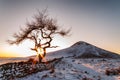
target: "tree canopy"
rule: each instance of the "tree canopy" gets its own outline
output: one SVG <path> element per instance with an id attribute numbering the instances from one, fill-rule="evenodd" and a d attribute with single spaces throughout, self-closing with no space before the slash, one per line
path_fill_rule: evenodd
<path id="1" fill-rule="evenodd" d="M 39 49 L 43 49 L 44 52 L 43 55 L 39 55 L 39 57 L 41 56 L 45 57 L 46 53 L 46 48 L 55 48 L 58 46 L 52 46 L 51 43 L 53 39 L 54 35 L 59 34 L 57 35 L 66 36 L 70 31 L 70 29 L 66 30 L 65 29 L 61 29 L 60 25 L 59 27 L 56 20 L 52 18 L 49 17 L 47 11 L 48 10 L 42 10 L 44 11 L 39 12 L 41 11 L 38 11 L 38 14 L 34 15 L 34 21 L 30 22 L 27 22 L 25 27 L 20 29 L 21 30 L 17 33 L 16 33 L 13 35 L 14 39 L 15 40 L 9 40 L 7 41 L 11 44 L 17 44 L 17 45 L 24 41 L 24 40 L 28 39 L 34 42 L 34 48 L 31 48 L 31 50 L 33 50 L 37 52 L 37 54 Z"/>

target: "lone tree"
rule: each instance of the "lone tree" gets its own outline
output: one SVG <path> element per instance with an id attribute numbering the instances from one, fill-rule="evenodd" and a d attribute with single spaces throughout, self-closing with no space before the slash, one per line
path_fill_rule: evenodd
<path id="1" fill-rule="evenodd" d="M 31 48 L 31 50 L 36 51 L 38 55 L 39 60 L 39 64 L 41 62 L 42 58 L 46 56 L 46 49 L 49 48 L 55 48 L 58 46 L 52 46 L 51 43 L 53 39 L 54 35 L 59 34 L 57 35 L 66 36 L 70 31 L 70 29 L 66 30 L 61 29 L 57 24 L 56 20 L 52 18 L 49 17 L 47 13 L 47 10 L 42 10 L 44 11 L 39 12 L 41 11 L 38 11 L 38 14 L 34 15 L 34 21 L 30 22 L 27 22 L 26 26 L 25 28 L 21 28 L 20 31 L 21 32 L 16 33 L 13 35 L 14 39 L 15 40 L 8 40 L 9 44 L 17 44 L 17 45 L 24 41 L 25 40 L 29 39 L 30 40 L 34 42 L 34 48 Z"/>

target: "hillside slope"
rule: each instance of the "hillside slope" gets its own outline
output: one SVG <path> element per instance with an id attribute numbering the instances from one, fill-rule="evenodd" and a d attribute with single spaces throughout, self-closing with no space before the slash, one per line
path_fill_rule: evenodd
<path id="1" fill-rule="evenodd" d="M 72 56 L 82 58 L 120 58 L 120 55 L 106 50 L 99 48 L 93 45 L 83 41 L 80 41 L 74 44 L 68 48 L 61 50 L 49 53 L 48 53 L 46 57 L 48 58 L 57 57 L 55 58 L 60 57 L 65 57 Z"/>
<path id="2" fill-rule="evenodd" d="M 49 70 L 43 71 L 30 75 L 27 76 L 22 78 L 18 78 L 15 80 L 120 80 L 120 75 L 106 75 L 106 69 L 113 69 L 111 70 L 118 68 L 119 68 L 120 64 L 120 59 L 101 59 L 103 58 L 95 59 L 81 59 L 79 58 L 77 59 L 73 57 L 69 57 L 65 58 L 62 58 L 62 60 L 56 63 L 54 67 L 53 68 Z"/>

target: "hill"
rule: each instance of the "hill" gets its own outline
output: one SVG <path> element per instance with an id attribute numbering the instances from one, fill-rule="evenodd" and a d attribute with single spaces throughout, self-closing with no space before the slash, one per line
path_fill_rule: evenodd
<path id="1" fill-rule="evenodd" d="M 50 58 L 54 57 L 58 58 L 56 57 L 64 57 L 73 56 L 79 58 L 112 58 L 117 59 L 115 58 L 120 58 L 120 55 L 116 53 L 105 50 L 97 47 L 93 45 L 83 41 L 80 41 L 76 43 L 69 47 L 65 49 L 53 52 L 52 52 L 46 55 L 48 56 L 45 57 L 49 58 L 50 56 Z"/>

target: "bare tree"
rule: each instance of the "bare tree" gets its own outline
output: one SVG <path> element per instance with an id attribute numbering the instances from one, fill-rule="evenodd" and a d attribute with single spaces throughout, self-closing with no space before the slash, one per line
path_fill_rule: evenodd
<path id="1" fill-rule="evenodd" d="M 7 41 L 11 44 L 19 44 L 25 40 L 28 39 L 34 42 L 34 48 L 31 48 L 31 50 L 36 51 L 38 53 L 39 61 L 40 63 L 43 57 L 45 57 L 46 53 L 46 49 L 49 48 L 55 48 L 58 46 L 52 46 L 51 43 L 53 39 L 54 35 L 59 34 L 57 35 L 66 36 L 70 31 L 70 29 L 66 30 L 61 29 L 57 24 L 57 21 L 54 19 L 49 17 L 47 13 L 47 10 L 42 10 L 44 11 L 39 12 L 41 11 L 38 11 L 38 14 L 34 15 L 34 21 L 30 22 L 27 22 L 26 27 L 21 29 L 20 28 L 20 32 L 16 34 L 15 32 L 14 36 L 13 34 L 14 40 L 9 40 Z M 43 54 L 40 54 L 40 51 L 43 50 Z"/>

